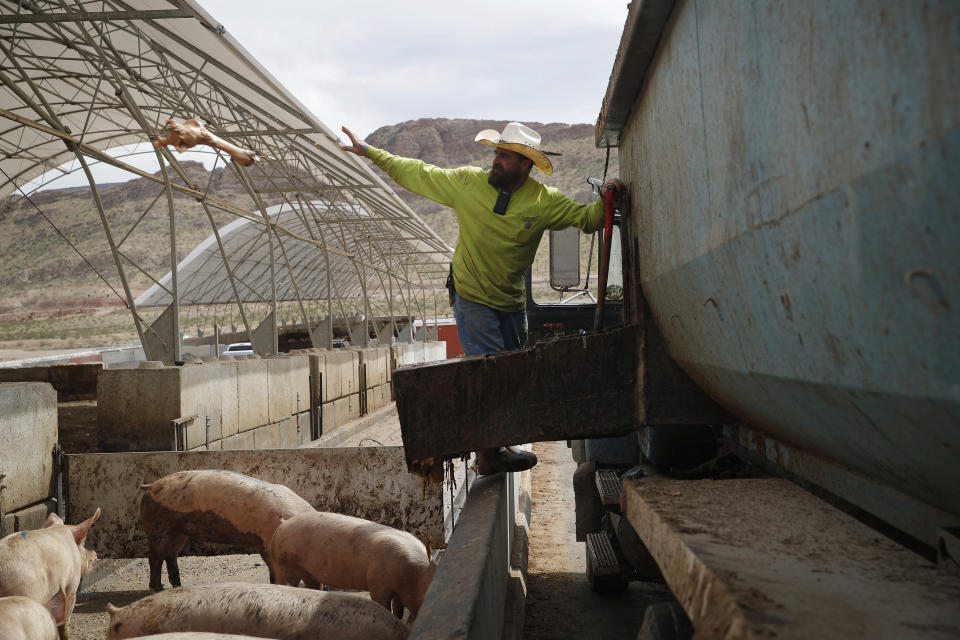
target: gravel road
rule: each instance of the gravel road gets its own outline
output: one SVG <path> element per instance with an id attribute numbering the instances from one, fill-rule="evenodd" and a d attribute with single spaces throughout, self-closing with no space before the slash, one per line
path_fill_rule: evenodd
<path id="1" fill-rule="evenodd" d="M 532 446 L 540 461 L 532 471 L 530 539 L 527 592 L 523 640 L 561 640 L 570 639 L 635 640 L 647 605 L 671 598 L 666 585 L 632 582 L 624 593 L 602 595 L 594 592 L 586 576 L 585 543 L 576 541 L 573 481 L 573 473 L 577 466 L 564 442 L 540 442 Z"/>

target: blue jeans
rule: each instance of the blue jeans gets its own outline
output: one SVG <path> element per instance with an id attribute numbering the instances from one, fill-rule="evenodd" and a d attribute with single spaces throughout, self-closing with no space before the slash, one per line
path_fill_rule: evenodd
<path id="1" fill-rule="evenodd" d="M 458 338 L 466 355 L 481 355 L 499 352 L 517 350 L 523 347 L 527 336 L 527 324 L 525 311 L 509 312 L 501 311 L 462 298 L 455 292 L 454 313 L 457 324 Z"/>

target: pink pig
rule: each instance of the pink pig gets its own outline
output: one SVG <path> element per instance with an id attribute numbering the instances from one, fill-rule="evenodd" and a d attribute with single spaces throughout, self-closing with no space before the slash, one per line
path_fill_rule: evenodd
<path id="1" fill-rule="evenodd" d="M 38 602 L 30 598 L 21 596 L 0 597 L 0 640 L 58 640 L 58 631 L 54 617 L 48 609 Z M 61 591 L 60 603 L 64 602 Z"/>
<path id="2" fill-rule="evenodd" d="M 327 585 L 335 588 L 365 590 L 369 591 L 371 599 L 402 617 L 404 606 L 416 617 L 434 573 L 436 565 L 430 559 L 425 545 L 411 534 L 379 523 L 336 513 L 314 511 L 301 514 L 283 522 L 277 529 L 268 549 L 278 584 L 298 585 L 301 580 L 309 587 L 316 588 Z"/>
<path id="3" fill-rule="evenodd" d="M 193 470 L 173 473 L 140 488 L 145 491 L 140 504 L 141 523 L 149 541 L 148 557 L 150 570 L 149 588 L 154 591 L 162 591 L 161 576 L 162 562 L 166 563 L 171 586 L 180 587 L 177 555 L 190 538 L 253 548 L 263 556 L 273 581 L 273 572 L 265 552 L 273 533 L 283 519 L 314 510 L 312 506 L 286 486 L 264 482 L 235 472 L 216 470 Z"/>
<path id="4" fill-rule="evenodd" d="M 91 526 L 100 516 L 100 508 L 88 520 L 76 525 L 67 525 L 55 514 L 51 514 L 43 528 L 35 530 L 15 532 L 0 539 L 0 596 L 26 596 L 44 605 L 54 616 L 62 639 L 67 640 L 69 620 L 75 603 L 77 590 L 83 574 L 89 570 L 96 558 L 96 553 L 85 549 L 84 542 Z"/>
<path id="5" fill-rule="evenodd" d="M 314 640 L 321 637 L 342 640 L 402 640 L 408 636 L 407 626 L 367 598 L 353 594 L 317 591 L 286 586 L 254 583 L 215 583 L 183 587 L 153 594 L 122 608 L 106 605 L 110 617 L 105 640 L 116 640 L 170 632 L 210 632 L 251 635 L 282 640 Z"/>

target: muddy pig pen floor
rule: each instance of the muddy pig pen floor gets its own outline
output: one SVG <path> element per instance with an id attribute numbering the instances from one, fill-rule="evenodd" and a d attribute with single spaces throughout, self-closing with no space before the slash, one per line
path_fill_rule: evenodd
<path id="1" fill-rule="evenodd" d="M 152 593 L 148 588 L 149 568 L 146 558 L 112 561 L 117 568 L 110 574 L 94 583 L 78 595 L 69 629 L 71 640 L 104 640 L 109 618 L 105 605 L 125 606 Z M 182 556 L 178 558 L 182 586 L 221 582 L 238 582 L 269 583 L 268 571 L 259 554 L 242 554 L 204 557 Z M 365 446 L 402 444 L 399 421 L 392 405 L 355 422 L 357 429 L 347 424 L 339 446 Z M 67 421 L 68 452 L 96 451 L 96 403 L 72 403 L 73 412 Z M 165 566 L 162 577 L 165 588 L 170 588 Z M 316 441 L 305 446 L 316 446 L 321 443 Z M 65 434 L 61 425 L 61 441 Z M 406 611 L 405 620 L 411 615 Z"/>

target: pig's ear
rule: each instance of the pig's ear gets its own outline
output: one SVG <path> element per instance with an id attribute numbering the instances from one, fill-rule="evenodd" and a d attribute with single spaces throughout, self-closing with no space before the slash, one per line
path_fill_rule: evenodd
<path id="1" fill-rule="evenodd" d="M 47 603 L 47 608 L 52 615 L 57 625 L 63 624 L 66 616 L 66 597 L 62 585 L 58 590 L 57 594 Z"/>
<path id="2" fill-rule="evenodd" d="M 87 520 L 77 525 L 73 525 L 72 528 L 73 536 L 77 544 L 81 544 L 85 539 L 89 530 L 92 525 L 100 516 L 101 512 L 100 508 L 97 508 L 96 512 Z"/>
<path id="3" fill-rule="evenodd" d="M 65 524 L 61 517 L 55 513 L 50 513 L 44 523 L 42 528 L 47 528 L 53 526 Z"/>

